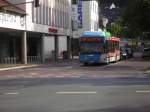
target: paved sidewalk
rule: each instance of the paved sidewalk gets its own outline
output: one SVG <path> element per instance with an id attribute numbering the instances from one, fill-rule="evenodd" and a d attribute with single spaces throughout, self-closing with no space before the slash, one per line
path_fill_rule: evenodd
<path id="1" fill-rule="evenodd" d="M 2 69 L 13 68 L 11 69 L 15 68 L 14 69 L 18 68 L 27 67 L 39 66 L 43 66 L 46 65 L 55 67 L 56 66 L 66 66 L 74 64 L 79 62 L 79 59 L 77 58 L 73 58 L 75 59 L 70 59 L 66 60 L 60 59 L 56 62 L 52 62 L 52 61 L 47 63 L 41 64 L 0 64 L 0 70 Z M 137 58 L 141 57 L 142 54 L 140 53 L 134 53 L 134 57 Z"/>
<path id="2" fill-rule="evenodd" d="M 150 77 L 150 60 L 146 60 L 141 58 L 139 54 L 137 53 L 138 54 L 134 55 L 136 57 L 127 60 L 102 66 L 81 66 L 83 65 L 79 63 L 78 59 L 68 60 L 60 60 L 57 62 L 53 62 L 45 64 L 35 64 L 19 65 L 1 66 L 0 71 L 0 79 L 5 78 L 33 78 L 31 77 L 39 78 L 37 77 L 46 78 L 60 78 L 64 77 L 66 78 L 75 77 L 79 77 L 83 78 L 90 77 L 98 78 L 103 77 Z M 25 69 L 17 69 L 19 68 L 23 68 Z M 28 69 L 25 68 L 27 68 L 28 66 Z"/>
<path id="3" fill-rule="evenodd" d="M 16 69 L 25 68 L 42 66 L 42 67 L 46 66 L 53 67 L 59 67 L 63 66 L 61 67 L 65 66 L 74 65 L 78 63 L 78 59 L 70 59 L 68 60 L 59 60 L 56 62 L 52 62 L 41 64 L 0 64 L 0 71 L 3 71 Z"/>

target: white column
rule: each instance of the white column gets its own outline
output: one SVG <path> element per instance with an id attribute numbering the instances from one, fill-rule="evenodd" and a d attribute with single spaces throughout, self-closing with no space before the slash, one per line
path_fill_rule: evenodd
<path id="1" fill-rule="evenodd" d="M 23 64 L 27 64 L 27 32 L 25 31 L 23 31 L 22 40 L 22 62 Z"/>
<path id="2" fill-rule="evenodd" d="M 41 44 L 42 49 L 41 54 L 42 58 L 42 62 L 44 62 L 45 58 L 44 53 L 45 48 L 44 43 L 44 39 L 45 35 L 44 34 L 42 35 Z"/>

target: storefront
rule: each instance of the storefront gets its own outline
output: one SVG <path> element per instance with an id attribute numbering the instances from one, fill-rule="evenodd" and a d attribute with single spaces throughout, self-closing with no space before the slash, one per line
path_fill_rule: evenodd
<path id="1" fill-rule="evenodd" d="M 20 6 L 19 5 L 15 6 L 13 5 L 18 1 L 8 1 L 12 3 L 12 4 L 8 3 L 8 2 L 4 0 L 2 1 L 7 3 L 5 4 L 10 6 L 3 9 L 6 9 L 0 12 L 0 45 L 0 58 L 0 63 L 10 64 L 11 63 L 21 63 L 25 64 L 30 63 L 39 63 L 44 62 L 48 59 L 54 59 L 56 62 L 59 58 L 63 58 L 64 52 L 64 50 L 66 54 L 66 50 L 69 58 L 70 54 L 70 40 L 71 42 L 70 36 L 71 30 L 70 32 L 71 23 L 70 10 L 71 0 L 69 0 L 63 4 L 60 1 L 59 3 L 54 0 L 53 1 L 49 1 L 47 0 L 40 5 L 40 7 L 34 7 L 34 4 L 30 3 L 24 4 Z M 60 6 L 64 6 L 67 8 L 59 7 L 58 7 L 58 3 Z M 57 3 L 57 5 L 54 4 L 54 2 Z M 21 9 L 17 7 L 21 7 L 23 9 Z M 48 5 L 46 2 L 49 2 Z M 24 1 L 27 2 L 27 0 Z M 46 8 L 49 7 L 49 11 L 48 8 Z"/>
<path id="2" fill-rule="evenodd" d="M 0 13 L 0 63 L 8 64 L 11 63 L 16 63 L 21 60 L 22 55 L 21 52 L 22 46 L 21 48 L 22 36 L 23 31 L 25 31 L 25 12 L 22 10 L 18 8 L 11 6 L 8 7 L 5 7 L 1 8 Z M 8 5 L 8 3 L 4 1 L 1 1 L 3 5 L 3 6 Z"/>

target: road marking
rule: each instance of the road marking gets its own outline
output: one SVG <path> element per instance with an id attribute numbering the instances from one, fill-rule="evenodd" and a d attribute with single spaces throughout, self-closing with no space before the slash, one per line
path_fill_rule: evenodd
<path id="1" fill-rule="evenodd" d="M 146 90 L 148 91 L 136 91 L 136 93 L 150 93 L 150 90 Z"/>
<path id="2" fill-rule="evenodd" d="M 80 91 L 73 91 L 75 92 L 71 91 L 68 91 L 64 92 L 56 92 L 56 94 L 97 94 L 99 92 L 95 91 L 84 91 L 78 92 Z"/>
<path id="3" fill-rule="evenodd" d="M 20 93 L 17 92 L 13 92 L 15 93 L 3 93 L 6 95 L 18 95 Z"/>
<path id="4" fill-rule="evenodd" d="M 81 88 L 84 87 L 82 88 L 87 87 L 94 87 L 92 86 L 80 86 Z"/>

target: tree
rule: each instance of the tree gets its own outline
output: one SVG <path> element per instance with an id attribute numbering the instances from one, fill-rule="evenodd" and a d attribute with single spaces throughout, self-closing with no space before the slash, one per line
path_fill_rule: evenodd
<path id="1" fill-rule="evenodd" d="M 131 34 L 131 35 L 138 36 L 144 33 L 145 32 L 150 32 L 150 0 L 132 0 L 129 4 L 129 5 L 125 11 L 124 12 L 122 16 L 122 24 L 127 27 Z"/>
<path id="2" fill-rule="evenodd" d="M 115 36 L 120 37 L 123 33 L 123 25 L 122 27 L 121 23 L 117 22 L 115 24 L 114 22 L 111 26 L 111 32 L 113 36 Z"/>

